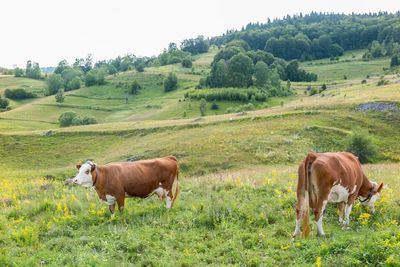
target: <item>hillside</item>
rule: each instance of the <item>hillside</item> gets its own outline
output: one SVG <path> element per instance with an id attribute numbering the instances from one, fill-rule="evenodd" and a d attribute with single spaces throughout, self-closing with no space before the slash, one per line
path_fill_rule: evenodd
<path id="1" fill-rule="evenodd" d="M 395 71 L 388 73 L 383 70 L 389 63 L 389 57 L 361 61 L 365 50 L 348 51 L 334 64 L 328 59 L 301 62 L 302 68 L 319 74 L 318 82 L 291 82 L 295 94 L 285 97 L 270 97 L 267 101 L 255 103 L 255 110 L 226 113 L 227 108 L 235 108 L 247 103 L 232 101 L 217 101 L 220 109 L 212 110 L 209 102 L 205 117 L 200 117 L 199 100 L 183 101 L 185 92 L 192 90 L 210 71 L 210 65 L 219 50 L 215 46 L 207 53 L 195 56 L 192 69 L 184 68 L 179 64 L 145 68 L 144 73 L 133 70 L 107 76 L 105 85 L 96 85 L 67 92 L 64 103 L 56 103 L 54 97 L 41 95 L 33 100 L 13 101 L 11 110 L 0 113 L 0 195 L 0 266 L 32 266 L 44 261 L 47 266 L 73 265 L 78 266 L 140 265 L 145 266 L 171 265 L 190 266 L 196 265 L 313 266 L 319 258 L 325 267 L 340 264 L 347 266 L 398 266 L 400 262 L 399 247 L 400 198 L 396 191 L 399 186 L 400 112 L 373 110 L 365 112 L 358 109 L 361 104 L 373 102 L 400 105 L 400 78 Z M 374 163 L 363 166 L 367 176 L 386 185 L 374 215 L 368 216 L 368 211 L 358 204 L 353 209 L 349 230 L 343 232 L 338 225 L 334 205 L 329 206 L 324 222 L 328 237 L 317 238 L 314 232 L 309 240 L 293 240 L 291 236 L 295 223 L 295 215 L 297 164 L 308 151 L 345 151 L 349 135 L 361 129 L 368 131 L 379 153 L 372 159 Z M 63 180 L 76 174 L 75 164 L 90 158 L 99 164 L 136 158 L 141 159 L 159 157 L 174 154 L 180 161 L 182 192 L 175 209 L 168 211 L 155 196 L 144 200 L 128 199 L 125 213 L 111 220 L 105 205 L 99 201 L 94 192 L 80 187 L 64 187 Z M 59 114 L 70 110 L 95 117 L 99 124 L 60 128 L 58 122 Z M 43 90 L 43 81 L 0 76 L 0 89 L 23 86 L 33 90 Z M 179 85 L 175 91 L 163 92 L 163 79 L 172 71 L 178 75 Z M 126 104 L 126 89 L 119 83 L 132 83 L 136 79 L 143 87 L 138 95 L 130 95 Z M 328 89 L 312 96 L 304 92 L 308 86 L 318 88 L 325 83 Z M 377 87 L 382 75 L 389 82 Z"/>

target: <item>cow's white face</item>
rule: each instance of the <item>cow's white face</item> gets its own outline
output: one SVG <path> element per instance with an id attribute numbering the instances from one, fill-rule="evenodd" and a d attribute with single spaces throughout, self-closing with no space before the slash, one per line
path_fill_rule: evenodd
<path id="1" fill-rule="evenodd" d="M 78 173 L 72 180 L 73 183 L 76 184 L 81 185 L 85 187 L 92 187 L 93 185 L 92 174 L 91 174 L 93 166 L 96 166 L 91 162 L 87 162 L 82 165 L 77 165 Z"/>
<path id="2" fill-rule="evenodd" d="M 378 184 L 375 182 L 370 182 L 374 185 L 374 189 L 373 191 L 375 192 L 369 200 L 362 203 L 362 204 L 366 206 L 370 209 L 372 213 L 375 213 L 375 203 L 380 197 L 380 192 L 383 187 L 383 186 L 382 182 L 378 187 Z M 362 200 L 365 199 L 364 197 Z"/>

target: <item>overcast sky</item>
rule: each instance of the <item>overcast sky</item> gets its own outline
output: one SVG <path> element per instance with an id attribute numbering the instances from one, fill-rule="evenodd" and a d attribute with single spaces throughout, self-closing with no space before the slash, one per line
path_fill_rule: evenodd
<path id="1" fill-rule="evenodd" d="M 23 68 L 28 59 L 39 62 L 41 67 L 48 66 L 55 66 L 60 60 L 67 59 L 70 63 L 77 57 L 86 57 L 87 53 L 92 53 L 95 60 L 108 59 L 121 55 L 132 53 L 138 56 L 146 56 L 157 55 L 171 42 L 180 43 L 183 39 L 195 37 L 199 35 L 210 36 L 220 35 L 228 29 L 240 28 L 250 22 L 264 22 L 269 18 L 281 17 L 290 14 L 307 13 L 314 11 L 349 13 L 354 12 L 358 13 L 384 11 L 394 12 L 400 9 L 399 0 L 343 0 L 337 1 L 315 0 L 311 1 L 299 0 L 281 0 L 277 1 L 261 0 L 245 0 L 241 1 L 233 0 L 144 0 L 140 1 L 126 0 L 13 0 L 0 3 L 0 66 L 11 67 L 15 64 Z"/>

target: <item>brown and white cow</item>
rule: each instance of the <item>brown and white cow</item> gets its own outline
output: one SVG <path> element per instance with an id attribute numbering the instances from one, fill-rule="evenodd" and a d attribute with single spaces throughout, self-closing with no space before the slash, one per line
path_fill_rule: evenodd
<path id="1" fill-rule="evenodd" d="M 137 197 L 144 198 L 156 193 L 161 200 L 166 199 L 166 208 L 171 209 L 178 196 L 179 192 L 179 186 L 178 175 L 179 169 L 177 159 L 172 156 L 162 158 L 129 162 L 111 163 L 104 165 L 97 165 L 90 161 L 88 161 L 81 165 L 76 166 L 79 171 L 75 178 L 67 180 L 65 184 L 77 184 L 86 187 L 93 187 L 96 191 L 100 199 L 106 202 L 109 206 L 110 211 L 114 216 L 115 202 L 116 202 L 120 211 L 124 209 L 125 197 Z"/>
<path id="2" fill-rule="evenodd" d="M 299 236 L 301 233 L 301 222 L 303 219 L 303 236 L 308 237 L 310 231 L 309 224 L 309 208 L 313 210 L 317 227 L 317 232 L 319 236 L 325 235 L 322 224 L 323 213 L 328 202 L 337 203 L 340 211 L 339 222 L 343 224 L 343 229 L 349 226 L 349 217 L 353 204 L 358 197 L 363 205 L 367 205 L 373 213 L 375 212 L 374 203 L 376 201 L 383 186 L 382 182 L 379 186 L 374 182 L 370 182 L 363 172 L 359 160 L 353 154 L 345 152 L 338 152 L 336 153 L 309 153 L 301 163 L 298 169 L 297 201 L 296 212 L 296 226 L 294 236 Z"/>

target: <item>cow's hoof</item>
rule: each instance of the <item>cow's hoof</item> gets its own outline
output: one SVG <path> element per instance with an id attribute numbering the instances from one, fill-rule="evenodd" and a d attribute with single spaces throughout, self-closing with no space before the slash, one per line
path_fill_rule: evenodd
<path id="1" fill-rule="evenodd" d="M 346 225 L 343 225 L 342 228 L 342 230 L 350 230 L 350 227 Z"/>

